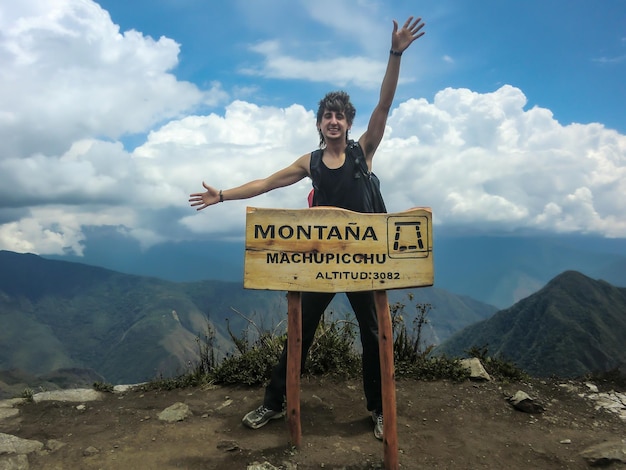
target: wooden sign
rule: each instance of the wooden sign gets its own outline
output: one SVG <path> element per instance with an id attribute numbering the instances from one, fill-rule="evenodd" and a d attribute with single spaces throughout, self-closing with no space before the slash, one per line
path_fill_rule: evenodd
<path id="1" fill-rule="evenodd" d="M 327 207 L 295 210 L 277 209 L 264 209 L 247 207 L 244 287 L 250 289 L 326 292 L 341 292 L 397 289 L 433 285 L 434 280 L 432 236 L 432 211 L 428 208 L 416 208 L 401 213 L 383 214 L 368 214 Z"/>

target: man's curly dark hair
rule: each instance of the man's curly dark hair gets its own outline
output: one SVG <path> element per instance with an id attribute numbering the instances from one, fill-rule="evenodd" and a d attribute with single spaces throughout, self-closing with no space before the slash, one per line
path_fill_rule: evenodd
<path id="1" fill-rule="evenodd" d="M 320 124 L 324 113 L 326 110 L 343 113 L 345 115 L 348 125 L 352 125 L 356 114 L 356 110 L 350 100 L 350 96 L 344 91 L 335 91 L 327 93 L 321 101 L 320 99 L 317 115 L 317 124 Z M 325 146 L 325 142 L 321 131 L 318 129 L 320 140 L 319 146 L 321 148 Z M 348 135 L 346 132 L 346 142 L 348 139 Z"/>

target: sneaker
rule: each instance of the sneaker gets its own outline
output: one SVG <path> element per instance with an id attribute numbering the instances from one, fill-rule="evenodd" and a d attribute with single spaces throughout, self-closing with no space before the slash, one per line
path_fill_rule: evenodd
<path id="1" fill-rule="evenodd" d="M 372 412 L 372 419 L 375 425 L 374 428 L 374 435 L 378 440 L 382 440 L 383 438 L 383 416 L 382 412 Z"/>
<path id="2" fill-rule="evenodd" d="M 243 417 L 242 422 L 244 425 L 252 429 L 257 429 L 267 424 L 270 420 L 279 419 L 285 416 L 285 410 L 278 411 L 272 410 L 262 405 L 256 409 L 248 413 Z"/>

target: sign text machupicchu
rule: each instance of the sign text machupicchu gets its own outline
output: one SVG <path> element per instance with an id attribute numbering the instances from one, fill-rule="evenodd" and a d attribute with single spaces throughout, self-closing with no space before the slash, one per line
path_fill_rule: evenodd
<path id="1" fill-rule="evenodd" d="M 418 208 L 396 214 L 366 214 L 331 208 L 321 208 L 294 210 L 248 208 L 246 220 L 246 241 L 244 287 L 254 289 L 329 292 L 342 292 L 368 290 L 382 290 L 433 285 L 433 271 L 432 238 L 432 212 L 427 208 Z"/>

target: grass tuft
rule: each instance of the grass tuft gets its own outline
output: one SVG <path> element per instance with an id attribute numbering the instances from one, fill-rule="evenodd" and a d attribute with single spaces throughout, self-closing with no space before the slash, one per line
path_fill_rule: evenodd
<path id="1" fill-rule="evenodd" d="M 238 334 L 233 333 L 228 326 L 228 332 L 235 349 L 219 361 L 215 345 L 215 332 L 207 318 L 206 330 L 197 337 L 198 351 L 198 360 L 182 375 L 172 378 L 160 377 L 143 386 L 150 389 L 168 389 L 183 388 L 208 384 L 228 384 L 263 385 L 270 379 L 272 369 L 278 359 L 286 340 L 284 325 L 280 324 L 270 329 L 260 326 L 252 319 L 234 311 L 246 319 L 248 327 Z M 424 328 L 429 322 L 428 315 L 433 307 L 429 304 L 414 303 L 415 313 L 411 322 L 407 325 L 406 305 L 398 302 L 390 306 L 394 343 L 394 361 L 396 378 L 463 381 L 469 377 L 469 372 L 461 366 L 458 358 L 431 355 L 434 346 L 424 344 Z M 323 315 L 305 364 L 303 374 L 344 378 L 361 377 L 361 358 L 355 342 L 359 326 L 344 318 L 332 318 L 333 312 Z M 480 359 L 490 375 L 496 379 L 507 381 L 518 381 L 528 379 L 527 375 L 513 364 L 501 358 L 490 357 L 487 353 L 487 348 L 473 348 L 469 354 Z M 408 301 L 413 302 L 413 296 L 409 293 Z"/>

